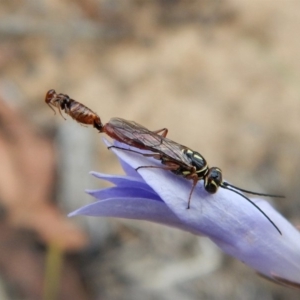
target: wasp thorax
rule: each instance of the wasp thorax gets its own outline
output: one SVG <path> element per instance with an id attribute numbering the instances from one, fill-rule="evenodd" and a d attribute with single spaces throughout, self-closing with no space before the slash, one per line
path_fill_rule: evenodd
<path id="1" fill-rule="evenodd" d="M 207 167 L 207 165 L 206 161 L 203 156 L 199 153 L 190 149 L 186 149 L 185 148 L 184 153 L 189 159 L 191 163 L 191 165 L 195 167 L 197 171 L 198 170 L 202 170 L 202 169 Z"/>
<path id="2" fill-rule="evenodd" d="M 222 181 L 222 173 L 221 169 L 215 167 L 211 167 L 213 168 L 210 168 L 206 176 L 205 175 L 204 183 L 206 191 L 210 193 L 216 193 L 216 192 L 221 185 Z"/>

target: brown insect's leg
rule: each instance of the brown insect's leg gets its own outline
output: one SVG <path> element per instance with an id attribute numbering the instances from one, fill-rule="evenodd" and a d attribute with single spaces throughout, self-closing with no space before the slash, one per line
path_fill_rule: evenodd
<path id="1" fill-rule="evenodd" d="M 153 133 L 160 134 L 162 137 L 166 137 L 168 132 L 168 129 L 166 128 L 162 128 L 164 129 L 160 129 L 158 130 L 152 131 Z"/>
<path id="2" fill-rule="evenodd" d="M 54 114 L 56 114 L 56 112 L 52 106 L 48 103 L 47 103 L 50 108 L 54 111 Z"/>
<path id="3" fill-rule="evenodd" d="M 59 105 L 58 108 L 60 114 L 65 121 L 67 119 L 65 118 L 64 118 L 63 114 L 62 116 L 61 107 Z"/>

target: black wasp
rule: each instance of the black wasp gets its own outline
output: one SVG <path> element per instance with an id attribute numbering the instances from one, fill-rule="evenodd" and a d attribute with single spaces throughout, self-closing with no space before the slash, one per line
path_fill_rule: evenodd
<path id="1" fill-rule="evenodd" d="M 171 140 L 166 137 L 168 130 L 164 128 L 160 130 L 152 131 L 137 123 L 132 121 L 128 121 L 120 118 L 112 118 L 108 123 L 104 125 L 104 129 L 99 132 L 104 132 L 114 139 L 131 146 L 137 148 L 151 151 L 151 154 L 141 154 L 143 155 L 150 156 L 161 161 L 164 166 L 142 166 L 136 169 L 145 168 L 162 168 L 170 171 L 187 179 L 192 180 L 193 184 L 189 195 L 187 208 L 189 208 L 192 194 L 196 185 L 200 180 L 204 180 L 204 186 L 206 191 L 212 194 L 216 193 L 219 187 L 226 189 L 238 194 L 249 202 L 261 212 L 277 230 L 281 235 L 281 232 L 271 219 L 252 201 L 241 192 L 262 196 L 283 198 L 285 196 L 267 194 L 255 192 L 239 188 L 223 180 L 222 171 L 219 167 L 209 167 L 204 157 L 199 153 L 187 147 L 177 143 Z M 130 151 L 140 153 L 139 151 L 129 150 Z M 111 146 L 115 148 L 120 147 Z"/>

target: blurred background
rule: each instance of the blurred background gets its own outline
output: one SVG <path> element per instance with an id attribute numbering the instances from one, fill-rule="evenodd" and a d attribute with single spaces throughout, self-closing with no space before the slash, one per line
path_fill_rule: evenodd
<path id="1" fill-rule="evenodd" d="M 273 205 L 295 225 L 300 224 L 299 184 L 300 166 L 299 152 L 300 144 L 300 59 L 300 1 L 180 0 L 38 0 L 8 1 L 0 2 L 0 252 L 0 299 L 132 299 L 211 299 L 298 299 L 299 292 L 273 284 L 255 275 L 254 271 L 234 259 L 224 255 L 209 240 L 151 223 L 116 219 L 102 219 L 82 217 L 67 219 L 67 213 L 94 200 L 83 192 L 85 188 L 93 189 L 105 187 L 105 183 L 95 180 L 87 173 L 92 170 L 109 173 L 122 173 L 117 160 L 101 141 L 102 136 L 94 129 L 81 126 L 69 118 L 65 122 L 59 114 L 55 115 L 44 102 L 46 92 L 53 88 L 59 93 L 65 93 L 98 113 L 104 122 L 115 116 L 138 122 L 150 129 L 169 128 L 169 138 L 200 152 L 212 166 L 219 166 L 224 172 L 225 178 L 237 186 L 251 190 L 286 195 L 286 199 L 278 199 Z"/>

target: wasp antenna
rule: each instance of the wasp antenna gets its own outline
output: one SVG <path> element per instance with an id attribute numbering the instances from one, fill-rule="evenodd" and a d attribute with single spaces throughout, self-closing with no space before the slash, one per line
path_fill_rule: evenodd
<path id="1" fill-rule="evenodd" d="M 243 194 L 239 192 L 234 189 L 232 189 L 228 186 L 226 185 L 222 185 L 223 188 L 231 191 L 239 195 L 245 199 L 249 202 L 261 212 L 275 228 L 280 234 L 281 235 L 282 235 L 281 231 L 279 229 L 275 224 L 263 211 L 263 210 L 252 201 L 244 195 Z"/>
<path id="2" fill-rule="evenodd" d="M 240 188 L 228 183 L 229 182 L 222 182 L 221 186 L 225 188 L 230 187 L 236 190 L 240 190 L 239 191 L 255 195 L 270 197 L 281 198 L 285 198 L 285 196 L 281 195 L 277 195 L 261 193 L 251 191 Z"/>

